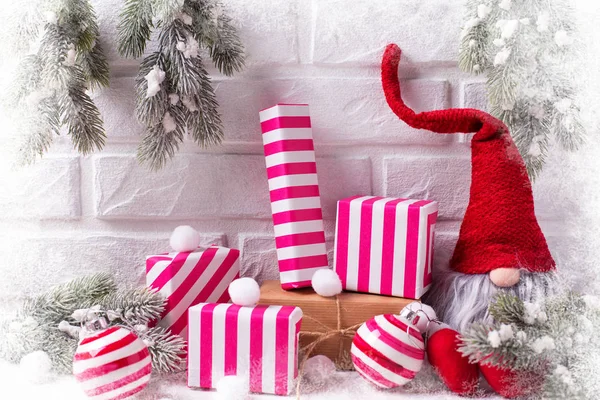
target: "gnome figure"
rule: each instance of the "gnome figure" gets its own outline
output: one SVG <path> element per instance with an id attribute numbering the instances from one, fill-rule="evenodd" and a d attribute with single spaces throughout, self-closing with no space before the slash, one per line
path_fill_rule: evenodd
<path id="1" fill-rule="evenodd" d="M 535 217 L 532 190 L 524 162 L 505 124 L 487 113 L 473 109 L 450 109 L 416 113 L 403 103 L 398 75 L 401 50 L 394 43 L 386 48 L 382 63 L 382 81 L 387 102 L 394 113 L 409 126 L 442 134 L 461 133 L 474 133 L 471 144 L 472 156 L 472 177 L 469 202 L 461 227 L 457 244 L 449 266 L 435 277 L 436 285 L 432 290 L 430 300 L 436 308 L 439 317 L 453 330 L 444 342 L 433 343 L 438 353 L 445 352 L 452 365 L 439 367 L 438 371 L 452 390 L 462 394 L 472 394 L 475 386 L 459 380 L 464 379 L 473 381 L 473 374 L 478 378 L 477 367 L 467 363 L 457 351 L 456 331 L 460 332 L 476 321 L 490 321 L 488 307 L 497 291 L 512 293 L 525 301 L 533 302 L 543 299 L 553 288 L 555 265 L 542 232 Z M 509 381 L 514 372 L 481 366 L 481 371 L 491 386 L 504 397 L 515 397 L 525 393 Z M 460 364 L 466 371 L 462 374 Z"/>

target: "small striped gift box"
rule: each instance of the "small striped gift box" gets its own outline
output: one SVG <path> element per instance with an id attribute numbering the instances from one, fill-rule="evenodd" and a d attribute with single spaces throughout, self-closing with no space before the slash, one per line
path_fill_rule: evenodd
<path id="1" fill-rule="evenodd" d="M 279 104 L 260 112 L 260 117 L 271 203 L 281 284 L 285 290 L 311 286 L 312 276 L 317 269 L 328 267 L 328 263 L 316 166 L 311 124 L 308 105 Z"/>
<path id="2" fill-rule="evenodd" d="M 298 374 L 298 340 L 302 316 L 301 308 L 291 306 L 270 306 L 260 305 L 253 307 L 244 307 L 232 304 L 223 304 L 205 303 L 189 308 L 188 375 L 188 386 L 194 388 L 214 388 L 222 377 L 232 375 L 249 378 L 250 392 L 257 393 L 287 395 L 291 393 L 294 387 L 293 383 Z"/>
<path id="3" fill-rule="evenodd" d="M 436 201 L 387 198 L 371 196 L 356 196 L 338 201 L 335 245 L 334 268 L 340 277 L 344 290 L 418 299 L 430 288 L 432 273 L 433 241 L 438 208 Z"/>
<path id="4" fill-rule="evenodd" d="M 148 287 L 158 290 L 167 300 L 166 308 L 158 325 L 171 330 L 172 333 L 178 334 L 187 340 L 188 318 L 187 310 L 191 306 L 205 302 L 213 302 L 224 303 L 229 301 L 228 287 L 231 282 L 239 277 L 240 268 L 239 263 L 239 250 L 216 246 L 212 246 L 205 249 L 201 249 L 191 252 L 179 252 L 148 256 L 146 262 L 146 279 Z"/>

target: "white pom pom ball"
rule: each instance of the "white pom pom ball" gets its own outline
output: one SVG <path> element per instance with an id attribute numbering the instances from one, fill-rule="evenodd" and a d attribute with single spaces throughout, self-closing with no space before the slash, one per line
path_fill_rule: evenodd
<path id="1" fill-rule="evenodd" d="M 334 270 L 328 269 L 318 269 L 313 275 L 311 282 L 312 286 L 316 293 L 324 297 L 331 297 L 336 295 L 342 292 L 342 284 L 340 279 L 338 275 Z"/>
<path id="2" fill-rule="evenodd" d="M 333 375 L 336 371 L 336 367 L 332 360 L 330 360 L 327 356 L 323 355 L 317 355 L 307 359 L 304 365 L 303 377 L 311 381 L 311 383 L 323 383 Z"/>
<path id="3" fill-rule="evenodd" d="M 246 277 L 232 281 L 229 286 L 228 291 L 232 301 L 234 304 L 242 306 L 253 306 L 257 304 L 260 298 L 260 288 L 258 284 L 254 279 Z"/>
<path id="4" fill-rule="evenodd" d="M 410 318 L 413 324 L 421 333 L 425 333 L 428 327 L 430 321 L 437 319 L 437 316 L 433 308 L 430 306 L 420 302 L 412 302 L 402 309 L 399 315 L 406 317 L 412 312 L 414 312 L 413 317 L 414 318 Z"/>
<path id="5" fill-rule="evenodd" d="M 177 252 L 186 252 L 193 251 L 197 249 L 200 243 L 200 236 L 198 232 L 190 226 L 184 225 L 182 226 L 178 226 L 173 232 L 170 238 L 170 244 L 173 250 Z"/>
<path id="6" fill-rule="evenodd" d="M 39 350 L 41 351 L 35 351 L 24 356 L 20 362 L 20 369 L 23 377 L 28 381 L 32 383 L 40 384 L 49 382 L 53 378 L 52 369 L 52 362 L 49 356 L 46 352 Z"/>
<path id="7" fill-rule="evenodd" d="M 215 397 L 220 400 L 244 400 L 248 399 L 249 391 L 249 383 L 247 379 L 237 376 L 234 375 L 230 376 L 226 376 L 222 378 L 217 382 L 215 387 L 217 396 Z"/>

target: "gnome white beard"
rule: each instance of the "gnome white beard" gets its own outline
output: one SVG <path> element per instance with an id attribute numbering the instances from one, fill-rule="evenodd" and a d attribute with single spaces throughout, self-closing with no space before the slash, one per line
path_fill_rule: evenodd
<path id="1" fill-rule="evenodd" d="M 549 295 L 556 292 L 557 288 L 555 273 L 531 273 L 522 270 L 520 280 L 516 285 L 506 288 L 497 287 L 490 279 L 488 274 L 465 274 L 452 271 L 444 271 L 436 277 L 437 284 L 432 290 L 429 298 L 441 320 L 460 332 L 464 331 L 471 324 L 478 321 L 491 322 L 493 318 L 489 315 L 488 308 L 496 293 L 501 291 L 518 296 L 522 301 L 533 302 L 541 301 Z"/>

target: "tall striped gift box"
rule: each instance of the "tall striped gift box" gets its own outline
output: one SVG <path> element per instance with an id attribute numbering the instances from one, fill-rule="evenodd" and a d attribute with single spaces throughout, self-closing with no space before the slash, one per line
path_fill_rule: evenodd
<path id="1" fill-rule="evenodd" d="M 191 252 L 179 252 L 148 256 L 146 262 L 146 279 L 148 287 L 158 290 L 167 300 L 165 310 L 158 325 L 168 329 L 173 333 L 178 334 L 187 340 L 188 322 L 188 308 L 196 304 L 207 302 L 225 303 L 229 301 L 228 287 L 231 282 L 239 277 L 240 268 L 239 263 L 239 250 L 216 246 L 211 246 L 205 249 L 201 249 Z"/>
<path id="2" fill-rule="evenodd" d="M 337 212 L 334 264 L 334 268 L 339 275 L 345 290 L 417 299 L 421 297 L 431 286 L 432 274 L 433 240 L 438 210 L 437 202 L 428 200 L 419 200 L 388 198 L 369 196 L 356 196 L 338 201 Z"/>
<path id="3" fill-rule="evenodd" d="M 281 285 L 285 290 L 311 286 L 312 276 L 317 269 L 328 267 L 328 263 L 318 182 L 311 124 L 308 105 L 304 104 L 279 104 L 260 112 L 260 117 L 267 171 Z"/>
<path id="4" fill-rule="evenodd" d="M 253 307 L 244 307 L 232 304 L 223 304 L 205 303 L 189 308 L 189 319 L 190 323 L 188 349 L 188 386 L 194 388 L 214 388 L 222 377 L 232 375 L 244 377 L 249 379 L 250 392 L 283 395 L 289 395 L 294 387 L 293 383 L 298 374 L 298 340 L 302 316 L 301 308 L 291 306 L 270 306 L 260 305 Z"/>

